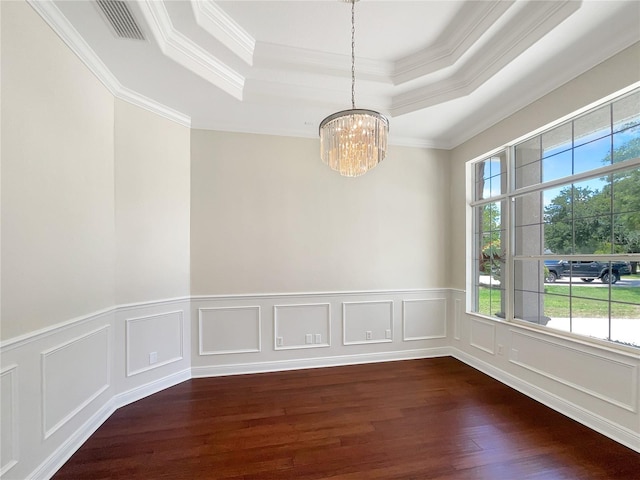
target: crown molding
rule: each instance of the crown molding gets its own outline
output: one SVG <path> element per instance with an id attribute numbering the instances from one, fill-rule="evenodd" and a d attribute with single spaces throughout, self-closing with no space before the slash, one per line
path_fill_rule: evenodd
<path id="1" fill-rule="evenodd" d="M 61 39 L 67 46 L 84 64 L 108 90 L 113 96 L 145 109 L 184 126 L 190 127 L 191 123 L 190 117 L 123 86 L 68 20 L 51 0 L 27 0 L 28 4 L 33 8 Z"/>
<path id="2" fill-rule="evenodd" d="M 448 75 L 432 82 L 393 96 L 389 110 L 390 115 L 394 117 L 442 103 L 470 94 L 552 29 L 580 8 L 581 1 L 564 0 L 553 2 L 528 2 L 513 9 L 514 1 L 468 2 L 463 5 L 464 15 L 458 15 L 441 36 L 447 40 L 437 43 L 434 47 L 395 62 L 378 62 L 365 59 L 357 59 L 358 77 L 364 80 L 395 86 L 411 81 L 452 65 L 456 66 Z M 258 42 L 255 53 L 255 66 L 267 69 L 279 67 L 292 71 L 300 71 L 320 75 L 348 76 L 349 56 L 307 50 L 294 47 Z M 260 81 L 252 86 L 253 95 L 277 98 L 289 97 L 294 91 L 297 97 L 306 99 L 310 95 L 317 101 L 323 101 L 324 93 L 331 94 L 327 88 L 311 89 L 289 85 L 277 87 Z M 456 64 L 509 10 L 512 15 L 491 33 L 488 39 L 459 65 Z"/>
<path id="3" fill-rule="evenodd" d="M 394 85 L 399 85 L 427 75 L 441 69 L 454 65 L 487 31 L 513 4 L 513 0 L 503 1 L 481 2 L 473 1 L 464 3 L 461 9 L 432 46 L 426 49 L 398 60 L 394 63 L 394 71 L 392 76 Z"/>
<path id="4" fill-rule="evenodd" d="M 513 96 L 502 102 L 493 103 L 494 108 L 490 109 L 488 114 L 482 116 L 482 120 L 462 129 L 459 134 L 452 136 L 449 141 L 450 149 L 457 147 L 536 101 L 604 61 L 636 43 L 638 41 L 636 32 L 632 29 L 622 29 L 620 35 L 612 38 L 610 43 L 600 45 L 601 49 L 596 59 L 592 56 L 583 56 L 580 61 L 557 71 L 555 75 L 547 77 L 545 81 L 536 83 L 526 90 L 524 95 Z"/>
<path id="5" fill-rule="evenodd" d="M 263 68 L 284 67 L 291 71 L 298 71 L 322 75 L 351 76 L 351 55 L 336 54 L 264 42 L 257 42 L 255 53 L 255 66 Z M 386 62 L 356 57 L 356 66 L 358 78 L 389 84 L 392 84 L 391 78 L 393 74 L 393 62 Z"/>
<path id="6" fill-rule="evenodd" d="M 427 49 L 395 61 L 379 61 L 363 58 L 356 58 L 358 77 L 367 80 L 388 84 L 399 85 L 424 76 L 435 71 L 452 65 L 476 42 L 485 34 L 487 29 L 497 21 L 513 4 L 513 0 L 493 2 L 466 2 L 458 14 L 440 37 L 444 39 Z M 346 76 L 350 74 L 351 61 L 348 55 L 335 54 L 258 41 L 256 45 L 255 58 L 256 66 L 267 68 L 284 67 L 290 70 L 327 75 Z"/>
<path id="7" fill-rule="evenodd" d="M 302 82 L 294 83 L 289 83 L 285 81 L 261 79 L 249 79 L 245 88 L 245 98 L 247 102 L 258 102 L 262 105 L 269 104 L 281 106 L 293 101 L 302 101 L 306 107 L 316 107 L 334 110 L 351 108 L 349 89 L 325 85 L 326 86 L 306 85 Z M 357 96 L 357 105 L 364 105 L 368 108 L 382 112 L 388 112 L 391 105 L 386 96 L 368 92 L 360 92 Z"/>
<path id="8" fill-rule="evenodd" d="M 186 127 L 191 127 L 191 120 L 190 116 L 181 113 L 169 107 L 147 97 L 124 86 L 120 86 L 117 97 L 122 100 L 144 109 L 175 122 Z"/>
<path id="9" fill-rule="evenodd" d="M 422 139 L 418 138 L 397 136 L 393 136 L 391 131 L 388 141 L 390 145 L 395 146 L 415 148 L 428 149 L 434 149 L 447 150 L 449 149 L 448 145 L 440 142 L 436 142 L 429 139 L 423 138 Z"/>
<path id="10" fill-rule="evenodd" d="M 174 28 L 163 1 L 146 0 L 137 4 L 154 38 L 164 55 L 195 74 L 203 78 L 238 100 L 242 100 L 244 84 L 244 77 L 226 65 L 183 34 Z"/>
<path id="11" fill-rule="evenodd" d="M 256 40 L 237 23 L 212 0 L 192 0 L 190 1 L 197 24 L 249 65 L 253 65 L 253 58 Z"/>
<path id="12" fill-rule="evenodd" d="M 85 65 L 103 84 L 110 92 L 112 95 L 117 96 L 119 91 L 122 87 L 120 83 L 98 56 L 53 2 L 52 0 L 27 0 L 28 3 L 52 29 L 60 38 Z"/>
<path id="13" fill-rule="evenodd" d="M 392 116 L 398 116 L 470 94 L 546 34 L 580 8 L 581 2 L 567 0 L 552 2 L 530 2 L 523 5 L 515 14 L 509 23 L 499 30 L 463 64 L 463 68 L 459 68 L 450 76 L 434 83 L 411 90 L 393 97 L 391 112 Z"/>
<path id="14" fill-rule="evenodd" d="M 192 125 L 192 129 L 245 134 L 266 135 L 282 137 L 303 138 L 317 140 L 319 141 L 318 128 L 319 122 L 310 129 L 299 128 L 299 129 L 283 128 L 273 124 L 269 125 L 262 125 L 259 127 L 249 128 L 243 123 L 233 124 L 229 122 L 217 123 L 208 122 L 201 124 L 196 124 Z M 394 136 L 391 130 L 388 142 L 390 145 L 404 147 L 431 149 L 442 149 L 446 150 L 450 149 L 447 143 L 434 142 L 426 138 L 422 139 L 418 138 L 398 136 Z"/>

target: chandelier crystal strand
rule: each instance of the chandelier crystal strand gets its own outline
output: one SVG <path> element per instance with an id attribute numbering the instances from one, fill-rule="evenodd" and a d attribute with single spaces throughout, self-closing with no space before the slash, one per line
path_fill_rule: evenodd
<path id="1" fill-rule="evenodd" d="M 355 108 L 355 0 L 351 0 L 352 8 L 352 13 L 351 17 L 352 25 L 351 59 L 352 63 L 351 75 L 352 85 L 351 91 L 352 109 L 334 113 L 323 120 L 320 125 L 320 135 L 321 157 L 324 163 L 344 176 L 355 177 L 363 174 L 374 167 L 385 158 L 389 123 L 386 117 L 375 111 Z"/>

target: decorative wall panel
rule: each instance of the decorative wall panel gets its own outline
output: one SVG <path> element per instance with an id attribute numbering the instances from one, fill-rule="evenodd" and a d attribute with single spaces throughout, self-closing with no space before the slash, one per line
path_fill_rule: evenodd
<path id="1" fill-rule="evenodd" d="M 101 328 L 69 341 L 41 353 L 42 369 L 42 417 L 44 438 L 48 438 L 103 392 L 109 388 L 110 382 L 110 368 L 109 325 Z"/>
<path id="2" fill-rule="evenodd" d="M 248 306 L 246 307 L 228 307 L 202 308 L 198 309 L 199 355 L 261 352 L 261 318 L 259 306 Z"/>
<path id="3" fill-rule="evenodd" d="M 127 376 L 131 376 L 175 362 L 183 360 L 183 311 L 173 311 L 164 313 L 126 319 L 126 342 Z"/>
<path id="4" fill-rule="evenodd" d="M 491 321 L 488 321 L 472 318 L 470 324 L 470 345 L 488 353 L 493 354 L 495 353 L 495 346 L 496 330 L 495 323 Z"/>
<path id="5" fill-rule="evenodd" d="M 446 338 L 447 302 L 447 298 L 435 298 L 431 299 L 403 300 L 403 332 L 405 341 L 414 340 L 424 340 L 440 338 Z"/>
<path id="6" fill-rule="evenodd" d="M 393 342 L 393 301 L 387 301 L 343 302 L 343 343 L 346 345 Z"/>
<path id="7" fill-rule="evenodd" d="M 18 420 L 17 364 L 7 368 L 0 373 L 0 463 L 0 476 L 2 476 L 10 470 L 17 462 L 19 457 L 18 450 L 18 429 L 17 431 Z"/>
<path id="8" fill-rule="evenodd" d="M 633 412 L 637 411 L 638 364 L 624 361 L 619 357 L 609 358 L 600 351 L 592 353 L 588 348 L 580 349 L 560 341 L 556 342 L 551 339 L 528 333 L 511 331 L 512 336 L 510 362 L 557 381 L 612 404 Z"/>
<path id="9" fill-rule="evenodd" d="M 319 303 L 317 304 L 274 305 L 274 348 L 277 350 L 303 348 L 326 347 L 330 346 L 331 324 L 330 303 Z"/>

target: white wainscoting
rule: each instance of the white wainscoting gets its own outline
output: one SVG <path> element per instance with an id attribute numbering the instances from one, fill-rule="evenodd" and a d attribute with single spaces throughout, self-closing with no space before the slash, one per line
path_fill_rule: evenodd
<path id="1" fill-rule="evenodd" d="M 478 319 L 479 318 L 472 318 L 470 324 L 470 345 L 487 353 L 491 354 L 495 354 L 496 334 L 496 325 L 494 321 Z"/>
<path id="2" fill-rule="evenodd" d="M 1 450 L 2 460 L 0 467 L 2 479 L 49 479 L 101 424 L 119 407 L 191 378 L 190 365 L 190 318 L 189 299 L 178 299 L 116 307 L 66 321 L 39 331 L 3 342 L 0 351 L 0 363 L 3 367 L 0 377 Z M 158 352 L 158 365 L 144 372 L 143 359 L 148 361 L 148 348 Z M 174 362 L 178 354 L 185 358 Z"/>
<path id="3" fill-rule="evenodd" d="M 0 476 L 2 476 L 12 468 L 18 461 L 19 457 L 18 434 L 18 407 L 19 403 L 17 385 L 17 365 L 12 365 L 0 371 L 0 462 Z"/>
<path id="4" fill-rule="evenodd" d="M 425 290 L 214 296 L 172 299 L 118 307 L 68 321 L 42 331 L 3 342 L 0 361 L 4 369 L 0 372 L 2 461 L 0 468 L 5 478 L 49 478 L 117 408 L 191 378 L 375 362 L 451 355 L 590 427 L 640 452 L 639 354 L 607 348 L 535 328 L 473 316 L 464 312 L 465 292 L 459 290 L 437 289 Z M 305 348 L 308 334 L 320 334 L 321 348 Z M 158 352 L 158 365 L 148 369 L 149 352 Z M 277 337 L 283 337 L 283 347 L 292 346 L 297 348 L 278 348 Z M 366 340 L 366 331 L 371 331 L 371 342 Z M 404 332 L 395 339 L 393 332 Z"/>
<path id="5" fill-rule="evenodd" d="M 184 341 L 183 336 L 184 328 L 183 311 L 179 310 L 126 319 L 126 364 L 127 376 L 132 376 L 176 362 L 185 358 L 183 349 Z"/>
<path id="6" fill-rule="evenodd" d="M 199 355 L 218 355 L 238 353 L 257 353 L 261 351 L 261 314 L 259 306 L 251 306 L 239 307 L 225 307 L 203 308 L 198 309 L 198 321 Z"/>
<path id="7" fill-rule="evenodd" d="M 356 292 L 318 292 L 283 294 L 237 295 L 192 297 L 192 317 L 200 320 L 192 326 L 198 333 L 192 358 L 192 376 L 200 377 L 295 369 L 446 355 L 449 291 L 445 289 Z M 221 347 L 202 348 L 212 344 L 224 317 L 228 312 L 238 312 L 245 319 L 239 323 L 229 320 L 226 324 L 230 330 L 222 333 L 233 347 L 229 352 L 222 351 Z M 406 320 L 413 338 L 396 338 L 394 332 L 403 330 L 403 305 L 405 301 L 414 302 L 408 310 Z M 254 347 L 258 334 L 255 329 L 260 329 L 261 347 L 258 352 Z M 259 309 L 261 322 L 257 322 L 251 313 Z M 209 322 L 209 330 L 205 326 L 214 314 L 216 319 Z M 214 350 L 217 354 L 214 359 L 211 354 Z"/>
<path id="8" fill-rule="evenodd" d="M 425 340 L 439 338 L 446 338 L 447 334 L 447 298 L 442 297 L 440 298 L 409 300 L 403 300 L 403 341 Z"/>
<path id="9" fill-rule="evenodd" d="M 343 302 L 343 345 L 356 345 L 376 343 L 388 343 L 393 342 L 394 310 L 393 300 L 370 300 L 372 301 L 349 302 Z"/>
<path id="10" fill-rule="evenodd" d="M 44 440 L 48 438 L 101 394 L 110 387 L 110 362 L 109 327 L 108 325 L 58 345 L 41 353 L 42 361 L 42 423 Z"/>
<path id="11" fill-rule="evenodd" d="M 317 304 L 299 304 L 277 305 L 273 306 L 274 326 L 274 350 L 329 347 L 331 336 L 331 309 L 329 303 L 319 303 Z"/>
<path id="12" fill-rule="evenodd" d="M 453 325 L 454 323 L 453 332 L 453 336 L 455 340 L 461 340 L 461 329 L 462 315 L 464 311 L 464 307 L 463 300 L 459 298 L 454 298 L 454 306 Z"/>
<path id="13" fill-rule="evenodd" d="M 627 410 L 637 413 L 638 364 L 625 359 L 614 358 L 605 352 L 593 352 L 583 346 L 580 348 L 557 339 L 550 339 L 536 333 L 520 331 L 511 331 L 511 362 L 522 367 Z M 599 372 L 607 372 L 600 376 Z"/>
<path id="14" fill-rule="evenodd" d="M 597 345 L 585 339 L 569 337 L 560 332 L 540 327 L 483 318 L 466 312 L 462 309 L 459 313 L 459 326 L 456 327 L 458 312 L 453 315 L 454 334 L 451 344 L 451 354 L 456 358 L 589 427 L 635 450 L 640 452 L 639 378 L 640 374 L 640 354 Z M 464 305 L 465 291 L 451 290 L 452 304 Z"/>

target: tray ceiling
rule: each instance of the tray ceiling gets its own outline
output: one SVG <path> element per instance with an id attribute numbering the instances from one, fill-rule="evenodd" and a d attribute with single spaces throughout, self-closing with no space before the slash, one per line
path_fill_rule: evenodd
<path id="1" fill-rule="evenodd" d="M 336 0 L 308 1 L 228 1 L 148 0 L 99 3 L 121 9 L 123 2 L 145 39 L 126 38 L 109 17 L 96 1 L 45 1 L 29 0 L 31 4 L 116 95 L 196 128 L 295 136 L 316 137 L 319 122 L 330 113 L 350 107 L 351 69 L 350 58 L 351 4 Z M 405 145 L 452 148 L 640 39 L 640 1 L 398 1 L 360 0 L 356 5 L 356 107 L 378 110 L 390 118 L 390 143 Z"/>

